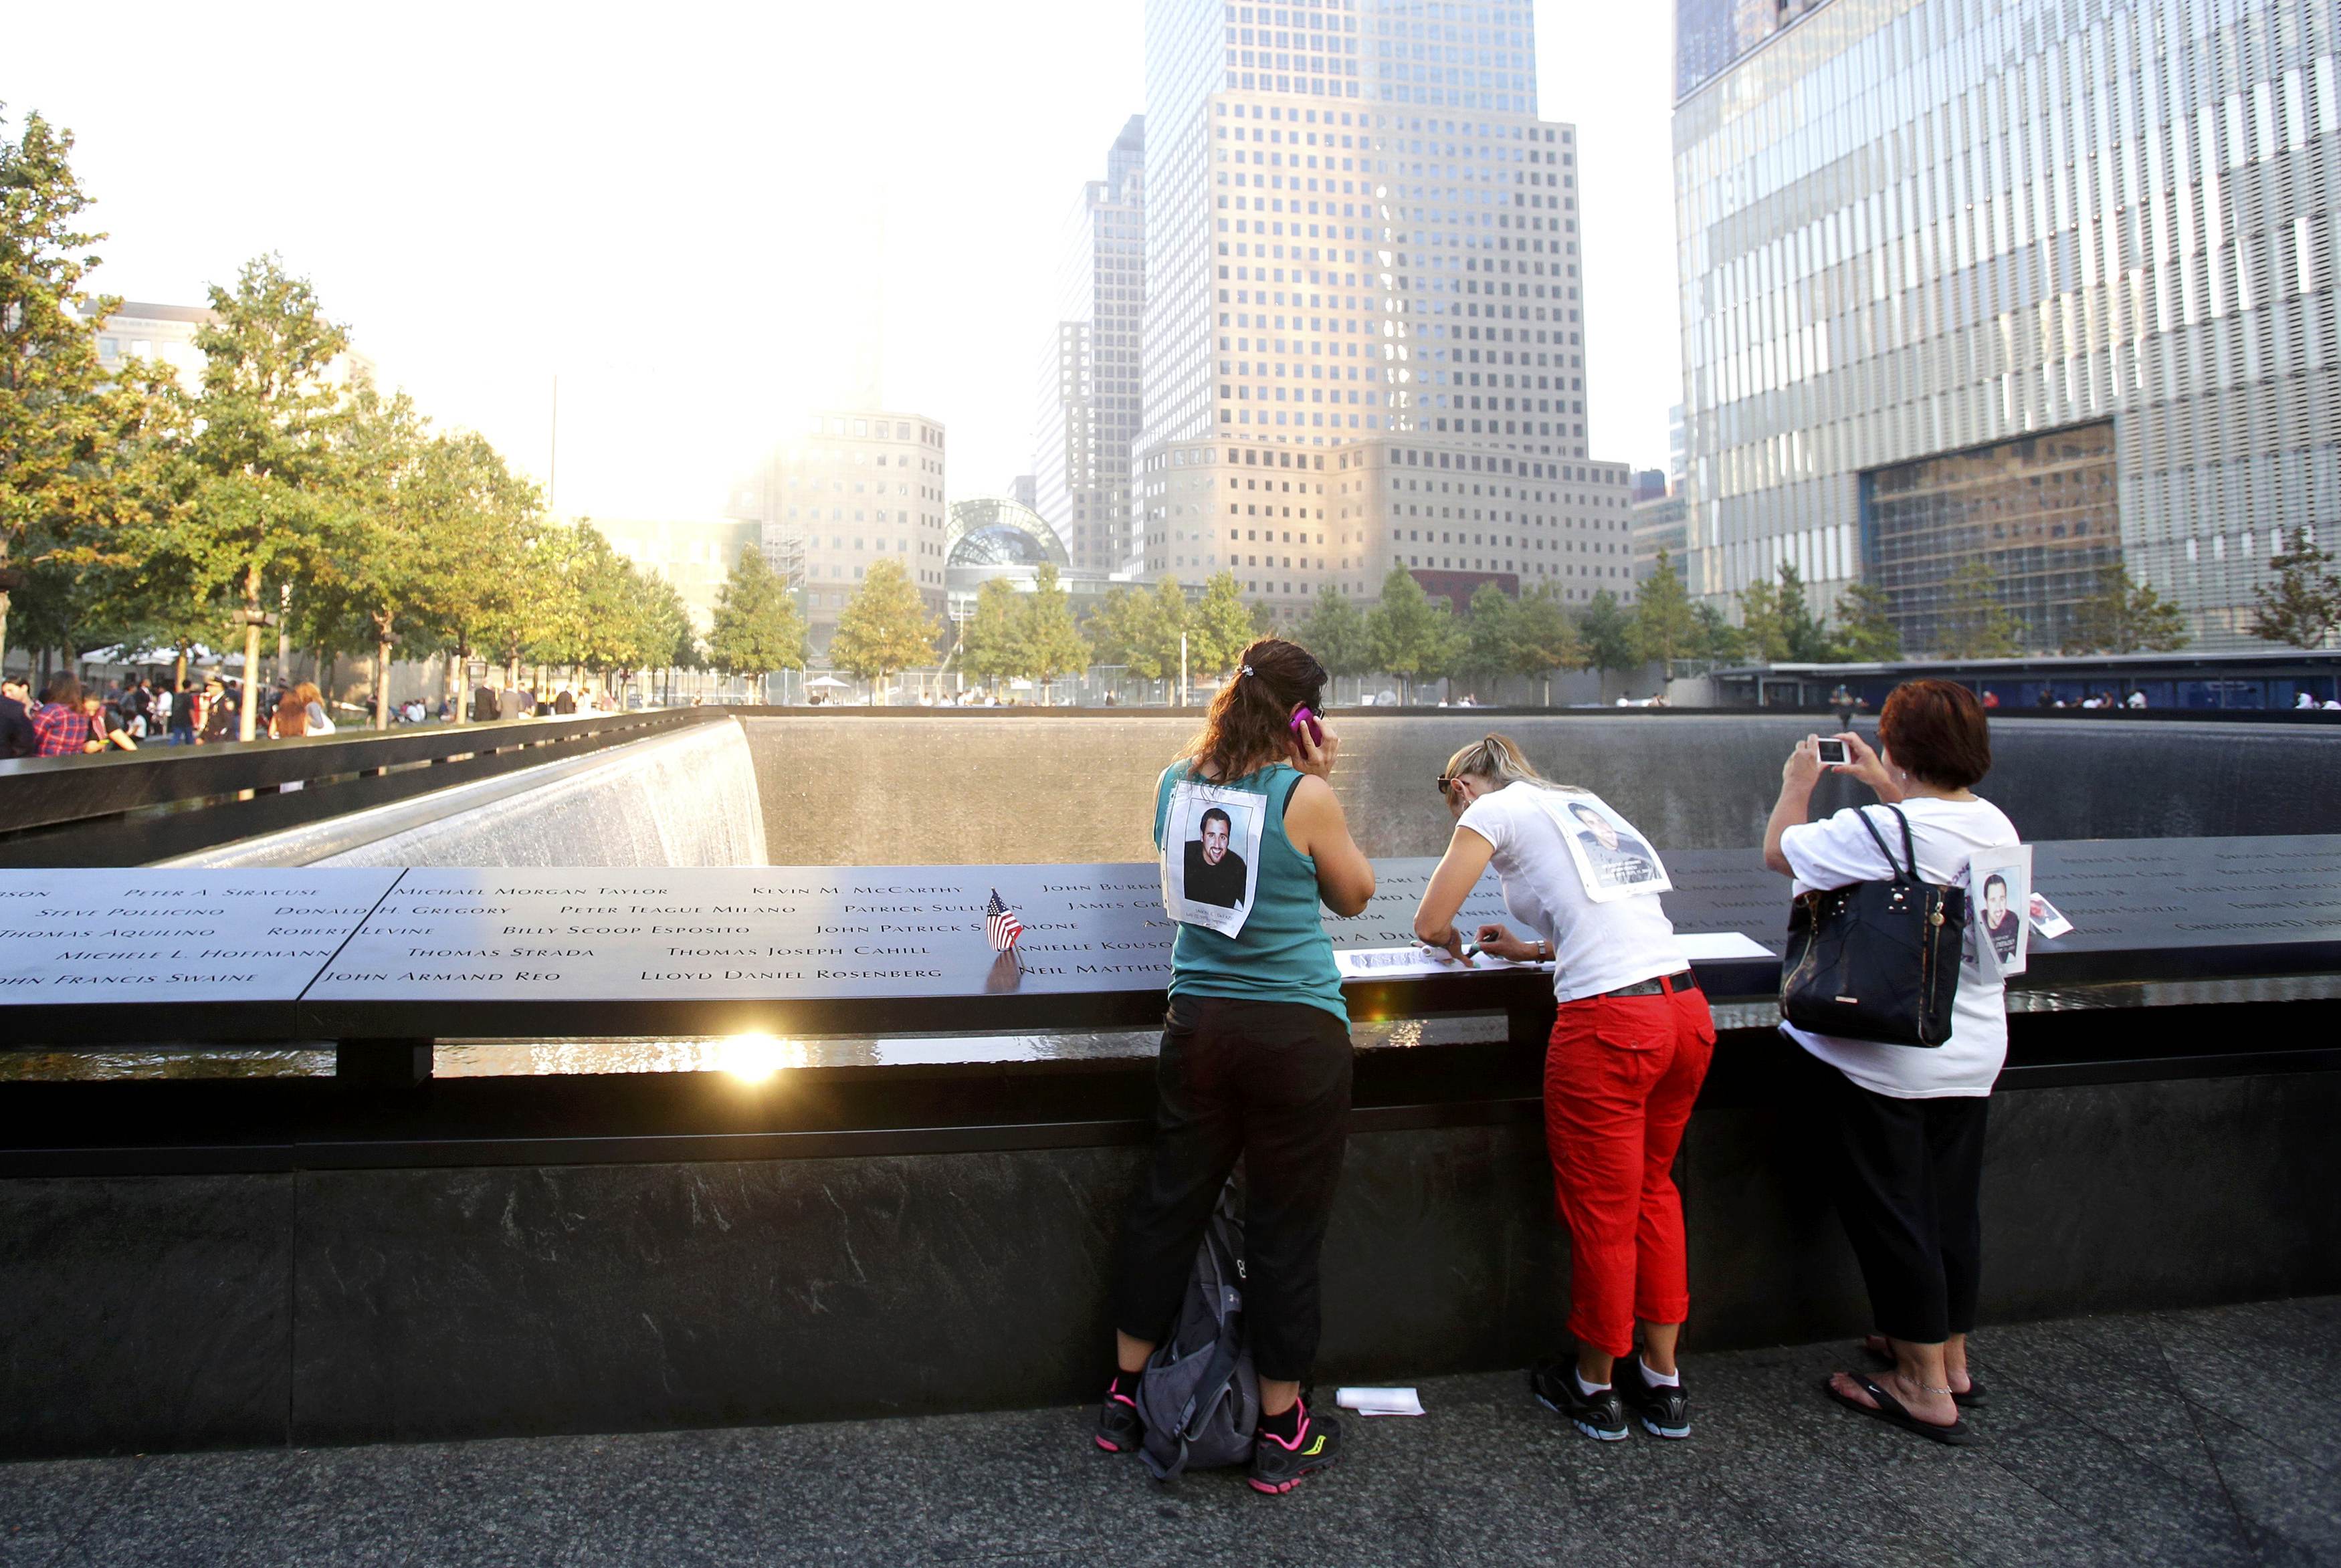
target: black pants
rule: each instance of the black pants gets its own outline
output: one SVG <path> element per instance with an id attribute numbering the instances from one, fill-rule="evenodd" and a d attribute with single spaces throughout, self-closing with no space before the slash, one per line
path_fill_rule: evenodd
<path id="1" fill-rule="evenodd" d="M 1120 1240 L 1113 1300 L 1114 1324 L 1131 1337 L 1158 1342 L 1167 1333 L 1180 1306 L 1206 1222 L 1239 1156 L 1246 1164 L 1245 1280 L 1254 1363 L 1260 1378 L 1303 1382 L 1313 1362 L 1320 1335 L 1320 1254 L 1346 1147 L 1354 1060 L 1348 1031 L 1331 1013 L 1307 1004 L 1180 997 L 1168 1008 L 1157 1072 L 1156 1141 Z"/>
<path id="2" fill-rule="evenodd" d="M 1988 1102 L 1987 1096 L 1903 1100 L 1868 1091 L 1827 1064 L 1808 1057 L 1823 1115 L 1834 1128 L 1835 1190 L 1840 1216 L 1864 1275 L 1878 1331 L 1898 1340 L 1931 1345 L 1973 1330 L 1978 1289 L 1981 1251 L 1980 1186 Z"/>

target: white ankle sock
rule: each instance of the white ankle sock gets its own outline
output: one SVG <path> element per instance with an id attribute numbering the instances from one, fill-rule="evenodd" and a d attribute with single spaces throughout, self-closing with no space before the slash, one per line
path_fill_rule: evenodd
<path id="1" fill-rule="evenodd" d="M 1663 1386 L 1680 1386 L 1679 1373 L 1660 1374 L 1653 1370 L 1646 1358 L 1639 1358 L 1639 1364 L 1643 1376 L 1650 1384 Z"/>
<path id="2" fill-rule="evenodd" d="M 1581 1371 L 1572 1369 L 1572 1376 L 1581 1395 L 1589 1397 L 1611 1388 L 1612 1384 L 1609 1383 L 1594 1384 L 1589 1383 L 1582 1375 Z"/>

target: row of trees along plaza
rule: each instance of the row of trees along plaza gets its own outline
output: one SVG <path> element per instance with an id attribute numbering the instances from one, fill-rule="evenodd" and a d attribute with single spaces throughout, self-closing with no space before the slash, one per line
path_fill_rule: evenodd
<path id="1" fill-rule="evenodd" d="M 101 236 L 78 228 L 86 202 L 70 166 L 71 138 L 33 114 L 15 142 L 0 141 L 0 640 L 73 655 L 105 646 L 176 649 L 180 681 L 196 647 L 242 648 L 245 673 L 240 736 L 255 734 L 263 630 L 327 660 L 351 653 L 372 660 L 375 724 L 387 725 L 390 660 L 448 653 L 451 696 L 474 654 L 502 664 L 513 683 L 526 665 L 615 674 L 697 662 L 689 615 L 672 585 L 626 562 L 590 524 L 559 525 L 546 516 L 540 494 L 476 433 L 434 430 L 408 397 L 334 371 L 350 345 L 347 329 L 327 318 L 310 285 L 269 256 L 247 263 L 233 285 L 208 291 L 214 320 L 194 336 L 204 368 L 191 390 L 163 362 L 133 356 L 113 370 L 101 363 L 96 328 L 121 302 L 83 292 Z"/>
<path id="2" fill-rule="evenodd" d="M 182 683 L 192 649 L 241 646 L 246 674 L 259 670 L 263 630 L 328 661 L 348 655 L 372 663 L 374 723 L 387 724 L 390 661 L 445 654 L 451 697 L 474 659 L 501 665 L 513 685 L 524 668 L 584 670 L 617 681 L 637 671 L 699 668 L 756 677 L 811 661 L 797 594 L 751 549 L 732 570 L 703 647 L 672 584 L 628 562 L 587 522 L 563 525 L 547 516 L 541 494 L 476 433 L 435 429 L 406 396 L 335 372 L 350 343 L 305 282 L 264 256 L 208 294 L 214 320 L 194 338 L 204 364 L 193 389 L 159 361 L 100 362 L 96 330 L 121 302 L 83 292 L 103 236 L 80 230 L 85 199 L 70 167 L 71 137 L 32 114 L 14 142 L 0 137 L 0 640 L 73 656 L 108 646 L 176 649 Z M 1822 616 L 1792 567 L 1738 595 L 1736 615 L 1690 598 L 1665 555 L 1629 607 L 1607 591 L 1567 608 L 1542 584 L 1515 598 L 1489 583 L 1460 608 L 1430 597 L 1403 568 L 1391 571 L 1370 610 L 1329 589 L 1295 625 L 1275 626 L 1222 571 L 1192 595 L 1175 580 L 1111 588 L 1083 622 L 1050 567 L 1031 591 L 987 581 L 968 620 L 949 636 L 898 563 L 875 564 L 840 618 L 825 662 L 882 687 L 899 672 L 941 667 L 978 681 L 1051 680 L 1102 664 L 1147 680 L 1220 675 L 1250 637 L 1276 629 L 1304 640 L 1337 676 L 1386 675 L 1406 687 L 1442 679 L 1544 680 L 1559 670 L 1902 658 L 1883 590 L 1852 584 Z M 2327 554 L 2304 539 L 2276 561 L 2253 630 L 2274 642 L 2318 647 L 2341 619 L 2341 585 Z M 2067 652 L 2171 650 L 2187 641 L 2177 609 L 2113 565 L 2080 617 Z M 2028 631 L 2001 603 L 1988 566 L 1977 560 L 1949 582 L 1936 655 L 1967 658 L 2027 652 Z M 240 732 L 255 732 L 260 680 L 245 680 Z"/>

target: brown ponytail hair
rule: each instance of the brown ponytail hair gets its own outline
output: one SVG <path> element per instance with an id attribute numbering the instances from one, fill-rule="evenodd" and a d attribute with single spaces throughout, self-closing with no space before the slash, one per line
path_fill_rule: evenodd
<path id="1" fill-rule="evenodd" d="M 1202 729 L 1190 740 L 1184 759 L 1198 775 L 1227 781 L 1286 757 L 1290 717 L 1296 703 L 1320 710 L 1328 671 L 1300 644 L 1270 637 L 1253 641 L 1239 658 L 1236 668 L 1213 700 Z"/>

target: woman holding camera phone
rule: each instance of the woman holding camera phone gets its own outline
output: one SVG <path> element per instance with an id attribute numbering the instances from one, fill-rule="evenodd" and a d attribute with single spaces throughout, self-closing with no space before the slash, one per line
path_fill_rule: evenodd
<path id="1" fill-rule="evenodd" d="M 1156 1075 L 1156 1134 L 1148 1170 L 1123 1226 L 1114 1274 L 1117 1369 L 1101 1405 L 1095 1441 L 1110 1453 L 1131 1452 L 1143 1437 L 1137 1399 L 1140 1376 L 1179 1308 L 1208 1219 L 1239 1156 L 1246 1166 L 1245 1280 L 1261 1413 L 1249 1480 L 1257 1491 L 1280 1494 L 1340 1457 L 1339 1425 L 1300 1402 L 1320 1335 L 1319 1258 L 1347 1143 L 1353 1057 L 1340 978 L 1318 906 L 1345 917 L 1360 914 L 1375 890 L 1372 867 L 1352 839 L 1330 780 L 1340 738 L 1316 719 L 1328 673 L 1303 647 L 1264 638 L 1248 647 L 1212 704 L 1203 729 L 1158 780 L 1153 835 L 1163 858 L 1166 910 L 1176 923 L 1169 1000 Z"/>
<path id="2" fill-rule="evenodd" d="M 1979 1194 L 1988 1097 L 2007 1055 L 2005 994 L 1998 962 L 1977 962 L 1972 928 L 1952 1010 L 1952 1033 L 1938 1047 L 1920 1047 L 1828 1036 L 1782 1023 L 1780 1031 L 1804 1053 L 1811 1097 L 1828 1128 L 1839 1216 L 1863 1271 L 1878 1330 L 1864 1347 L 1891 1367 L 1873 1376 L 1838 1372 L 1828 1382 L 1828 1395 L 1848 1408 L 1943 1444 L 1969 1441 L 1960 1411 L 1983 1398 L 1967 1368 L 1967 1337 L 1975 1322 L 1981 1248 Z M 1766 864 L 1792 880 L 1797 894 L 1888 878 L 1892 868 L 1854 808 L 1808 824 L 1809 796 L 1824 771 L 1837 769 L 1863 783 L 1907 819 L 1918 877 L 1936 885 L 1965 885 L 1972 855 L 2020 842 L 2007 817 L 1971 789 L 1991 767 L 1987 716 L 1973 693 L 1954 682 L 1918 680 L 1896 688 L 1880 711 L 1877 750 L 1853 734 L 1807 738 L 1788 757 L 1766 836 Z M 1895 813 L 1868 808 L 1872 827 L 1901 855 Z"/>
<path id="3" fill-rule="evenodd" d="M 1493 733 L 1451 756 L 1437 784 L 1458 827 L 1415 914 L 1417 938 L 1469 963 L 1452 921 L 1490 863 L 1501 877 L 1507 909 L 1534 935 L 1517 938 L 1500 923 L 1478 928 L 1479 950 L 1516 962 L 1552 960 L 1558 1008 L 1545 1065 L 1544 1104 L 1558 1206 L 1572 1241 L 1569 1328 L 1577 1342 L 1574 1364 L 1542 1362 L 1529 1374 L 1532 1394 L 1589 1438 L 1612 1442 L 1628 1436 L 1628 1406 L 1653 1436 L 1688 1437 L 1689 1404 L 1674 1358 L 1689 1301 L 1681 1204 L 1670 1170 L 1716 1040 L 1711 1015 L 1657 896 L 1667 886 L 1654 853 L 1624 873 L 1615 849 L 1629 838 L 1647 850 L 1647 839 L 1591 794 L 1554 784 L 1539 774 L 1509 738 Z M 1605 821 L 1605 835 L 1584 829 L 1590 820 Z"/>

